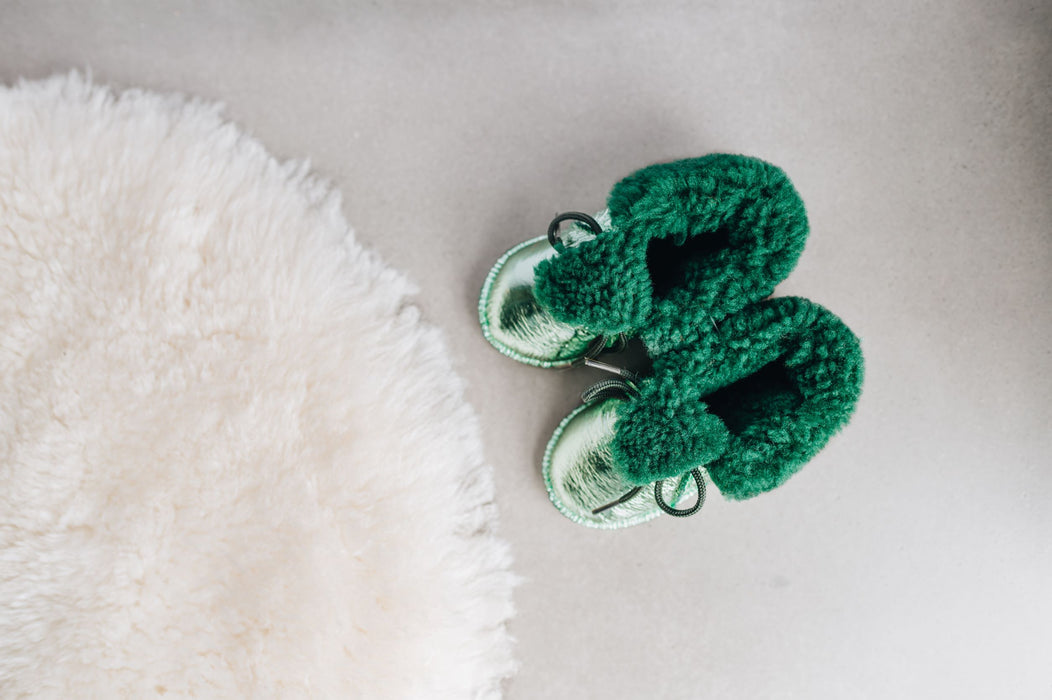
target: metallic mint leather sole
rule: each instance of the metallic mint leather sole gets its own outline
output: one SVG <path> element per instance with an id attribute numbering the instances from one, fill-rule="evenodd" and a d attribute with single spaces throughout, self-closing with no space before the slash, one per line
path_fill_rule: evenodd
<path id="1" fill-rule="evenodd" d="M 570 367 L 585 356 L 598 337 L 582 329 L 556 320 L 538 302 L 533 292 L 535 266 L 543 260 L 557 254 L 545 235 L 516 245 L 500 257 L 487 276 L 482 289 L 479 302 L 479 319 L 483 334 L 487 341 L 503 354 L 520 362 L 541 368 L 557 368 Z"/>
<path id="2" fill-rule="evenodd" d="M 648 522 L 662 513 L 655 500 L 653 488 L 645 488 L 630 499 L 597 513 L 592 511 L 617 500 L 634 487 L 620 478 L 614 468 L 610 448 L 617 419 L 617 410 L 623 399 L 609 398 L 580 406 L 563 419 L 550 439 L 543 458 L 543 477 L 551 501 L 561 513 L 574 522 L 589 527 L 603 529 L 616 529 Z M 669 479 L 666 486 L 667 502 L 674 507 L 680 502 L 696 498 L 697 487 L 691 474 Z"/>

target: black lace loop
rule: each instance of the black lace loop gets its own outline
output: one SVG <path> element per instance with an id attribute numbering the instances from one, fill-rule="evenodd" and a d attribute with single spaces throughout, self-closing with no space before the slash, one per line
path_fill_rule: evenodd
<path id="1" fill-rule="evenodd" d="M 604 379 L 589 387 L 581 395 L 582 401 L 587 404 L 610 399 L 629 399 L 639 393 L 635 383 L 638 377 L 633 381 L 626 377 Z M 696 468 L 690 471 L 697 488 L 697 500 L 690 508 L 678 509 L 671 506 L 665 501 L 663 491 L 664 482 L 668 479 L 659 480 L 654 483 L 654 497 L 657 505 L 664 513 L 677 517 L 686 517 L 697 513 L 703 506 L 706 495 L 705 482 L 700 470 Z M 636 486 L 615 500 L 592 510 L 592 514 L 596 515 L 631 500 L 643 490 L 643 486 Z M 630 374 L 627 370 L 612 368 Z"/>
<path id="2" fill-rule="evenodd" d="M 627 381 L 620 379 L 614 379 L 603 379 L 584 390 L 581 395 L 582 402 L 587 403 L 591 403 L 612 398 L 624 399 L 628 399 L 636 393 L 636 389 L 634 385 Z"/>
<path id="3" fill-rule="evenodd" d="M 559 233 L 560 225 L 563 221 L 572 220 L 579 221 L 585 224 L 597 235 L 601 233 L 602 229 L 599 223 L 592 217 L 587 214 L 580 212 L 566 212 L 556 216 L 549 225 L 547 235 L 550 245 L 558 250 L 562 243 Z"/>
<path id="4" fill-rule="evenodd" d="M 684 509 L 676 509 L 666 503 L 663 494 L 663 485 L 665 480 L 660 480 L 655 483 L 654 492 L 657 505 L 667 514 L 677 517 L 687 517 L 699 511 L 704 503 L 706 492 L 704 480 L 699 469 L 695 468 L 690 473 L 693 477 L 698 489 L 697 499 L 692 507 Z"/>

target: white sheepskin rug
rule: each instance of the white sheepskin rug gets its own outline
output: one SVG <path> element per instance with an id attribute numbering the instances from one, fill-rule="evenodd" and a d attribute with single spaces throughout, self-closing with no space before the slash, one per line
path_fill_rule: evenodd
<path id="1" fill-rule="evenodd" d="M 439 335 L 405 301 L 411 285 L 355 243 L 334 193 L 299 164 L 281 164 L 221 117 L 217 106 L 139 91 L 114 93 L 74 75 L 0 89 L 0 697 L 225 697 L 434 698 L 496 697 L 513 664 L 505 623 L 512 612 L 508 549 L 495 535 L 491 475 L 482 458 L 479 430 Z"/>

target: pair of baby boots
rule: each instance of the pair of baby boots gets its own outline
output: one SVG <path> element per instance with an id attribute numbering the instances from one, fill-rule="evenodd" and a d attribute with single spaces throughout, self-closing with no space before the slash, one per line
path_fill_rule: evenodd
<path id="1" fill-rule="evenodd" d="M 707 156 L 645 167 L 620 181 L 610 193 L 606 209 L 594 217 L 574 211 L 554 218 L 546 235 L 516 245 L 499 259 L 486 278 L 478 305 L 484 337 L 507 357 L 545 369 L 593 365 L 615 374 L 585 391 L 580 405 L 557 426 L 543 458 L 543 475 L 552 503 L 571 520 L 590 527 L 615 528 L 641 523 L 661 514 L 688 516 L 702 508 L 707 480 L 730 499 L 746 499 L 779 486 L 817 453 L 850 418 L 861 392 L 863 361 L 858 339 L 835 314 L 801 297 L 768 297 L 796 265 L 809 232 L 804 204 L 784 171 L 757 158 L 713 153 Z M 631 338 L 639 338 L 652 363 L 640 375 L 599 360 L 598 355 L 619 352 Z"/>

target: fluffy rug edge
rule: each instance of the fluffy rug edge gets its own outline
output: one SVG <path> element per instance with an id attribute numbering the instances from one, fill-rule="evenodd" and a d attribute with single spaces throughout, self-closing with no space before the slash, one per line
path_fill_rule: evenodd
<path id="1" fill-rule="evenodd" d="M 463 611 L 476 633 L 479 656 L 472 664 L 490 678 L 477 688 L 479 698 L 493 698 L 502 695 L 502 683 L 519 669 L 512 653 L 514 642 L 506 627 L 514 615 L 512 592 L 521 579 L 511 571 L 512 557 L 509 545 L 499 535 L 492 469 L 484 458 L 479 417 L 465 399 L 465 384 L 449 359 L 447 342 L 442 331 L 424 319 L 412 299 L 418 290 L 404 274 L 386 265 L 373 251 L 361 247 L 342 212 L 340 194 L 328 180 L 311 172 L 309 161 L 296 159 L 280 161 L 269 154 L 259 142 L 226 118 L 224 104 L 176 93 L 164 94 L 138 88 L 116 89 L 94 83 L 91 74 L 73 71 L 41 79 L 20 79 L 10 86 L 0 86 L 0 117 L 10 99 L 67 100 L 89 103 L 96 110 L 118 103 L 148 103 L 168 111 L 195 111 L 194 118 L 209 122 L 236 144 L 234 148 L 256 152 L 256 157 L 266 157 L 269 167 L 279 170 L 288 187 L 297 190 L 314 203 L 314 209 L 334 228 L 345 232 L 344 246 L 356 263 L 369 268 L 370 286 L 384 297 L 384 306 L 393 312 L 394 332 L 402 338 L 400 346 L 388 349 L 393 358 L 410 357 L 425 371 L 442 379 L 428 389 L 427 403 L 451 419 L 469 458 L 461 463 L 457 476 L 460 514 L 447 557 L 461 568 L 456 576 L 481 596 L 478 603 Z"/>

